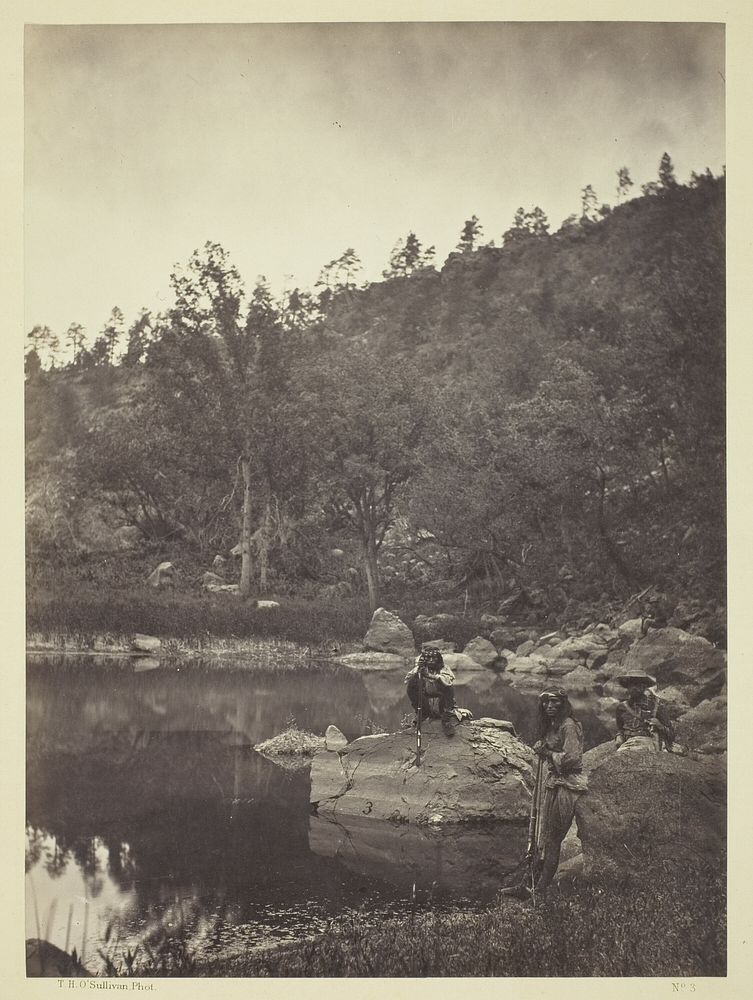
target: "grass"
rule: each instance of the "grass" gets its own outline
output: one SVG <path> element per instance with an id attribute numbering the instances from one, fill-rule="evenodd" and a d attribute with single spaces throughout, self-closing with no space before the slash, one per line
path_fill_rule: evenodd
<path id="1" fill-rule="evenodd" d="M 245 640 L 278 639 L 313 648 L 331 642 L 346 643 L 363 639 L 372 616 L 364 598 L 350 598 L 333 601 L 281 596 L 279 609 L 261 609 L 232 595 L 200 593 L 178 593 L 172 596 L 139 588 L 99 588 L 79 582 L 68 587 L 29 586 L 27 597 L 27 632 L 34 648 L 128 650 L 134 633 L 146 633 L 167 640 L 164 652 L 177 654 L 240 651 Z M 460 611 L 444 635 L 460 649 L 480 631 L 479 612 L 463 617 Z M 410 627 L 418 613 L 433 614 L 434 606 L 405 597 L 402 603 L 392 603 L 386 594 L 383 604 L 396 612 Z M 419 642 L 426 637 L 419 633 L 416 637 Z"/>
<path id="2" fill-rule="evenodd" d="M 105 936 L 100 975 L 119 977 L 287 978 L 308 977 L 673 977 L 724 976 L 726 972 L 726 893 L 722 871 L 706 867 L 691 871 L 665 862 L 650 866 L 641 875 L 561 881 L 538 906 L 506 899 L 479 911 L 406 908 L 405 916 L 388 918 L 362 909 L 349 912 L 331 921 L 324 933 L 295 944 L 282 944 L 227 957 L 203 953 L 181 905 L 171 918 L 137 944 L 125 947 L 122 941 Z"/>
<path id="3" fill-rule="evenodd" d="M 284 731 L 256 746 L 255 749 L 266 756 L 276 758 L 290 758 L 308 763 L 315 753 L 324 747 L 324 737 L 299 729 L 295 720 L 290 720 Z"/>
<path id="4" fill-rule="evenodd" d="M 82 587 L 72 591 L 32 590 L 27 597 L 27 631 L 45 641 L 61 641 L 64 636 L 74 636 L 82 647 L 91 647 L 102 637 L 109 637 L 112 645 L 127 644 L 128 637 L 138 632 L 181 641 L 199 649 L 220 639 L 231 641 L 255 638 L 278 638 L 307 645 L 325 642 L 330 639 L 349 640 L 363 637 L 368 626 L 370 614 L 366 603 L 355 599 L 331 602 L 284 598 L 277 609 L 260 609 L 231 595 L 178 594 L 173 598 L 163 594 L 150 595 L 138 590 L 104 593 Z"/>
<path id="5" fill-rule="evenodd" d="M 479 913 L 410 913 L 400 919 L 383 920 L 358 911 L 334 921 L 323 935 L 309 942 L 237 959 L 196 964 L 194 976 L 306 977 L 569 976 L 589 977 L 660 976 L 682 977 L 726 975 L 725 891 L 722 877 L 707 870 L 695 873 L 676 871 L 647 872 L 643 878 L 561 885 L 538 907 L 507 900 Z"/>

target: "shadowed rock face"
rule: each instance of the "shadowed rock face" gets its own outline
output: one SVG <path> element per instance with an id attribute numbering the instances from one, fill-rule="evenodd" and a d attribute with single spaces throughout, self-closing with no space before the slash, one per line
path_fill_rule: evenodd
<path id="1" fill-rule="evenodd" d="M 663 860 L 718 863 L 724 849 L 726 822 L 726 775 L 724 761 L 718 757 L 696 760 L 667 753 L 617 753 L 611 742 L 595 748 L 584 755 L 584 767 L 589 777 L 589 791 L 578 803 L 577 824 L 587 865 L 603 871 L 612 868 L 627 869 Z"/>
<path id="2" fill-rule="evenodd" d="M 453 737 L 445 736 L 438 721 L 424 722 L 422 730 L 422 751 L 420 768 L 416 766 L 416 731 L 361 737 L 336 753 L 318 753 L 313 760 L 311 775 L 311 804 L 318 816 L 338 820 L 350 816 L 363 816 L 396 822 L 440 824 L 485 820 L 494 820 L 515 823 L 525 822 L 529 814 L 532 780 L 532 751 L 493 719 L 462 724 Z"/>

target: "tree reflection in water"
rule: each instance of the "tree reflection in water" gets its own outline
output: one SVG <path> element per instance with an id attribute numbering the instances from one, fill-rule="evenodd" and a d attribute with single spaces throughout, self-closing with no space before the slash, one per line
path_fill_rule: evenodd
<path id="1" fill-rule="evenodd" d="M 292 716 L 300 727 L 320 734 L 333 723 L 351 739 L 370 729 L 395 730 L 407 708 L 402 675 L 360 675 L 349 668 L 314 664 L 288 671 L 196 663 L 137 672 L 129 660 L 94 666 L 83 657 L 32 658 L 27 671 L 27 868 L 45 913 L 58 900 L 56 943 L 62 946 L 71 905 L 84 894 L 91 912 L 90 933 L 135 940 L 185 925 L 209 947 L 233 948 L 312 932 L 329 915 L 365 902 L 386 907 L 405 897 L 406 879 L 368 863 L 358 868 L 357 854 L 318 849 L 322 835 L 309 842 L 309 774 L 282 769 L 251 748 L 283 730 Z M 485 676 L 458 689 L 459 700 L 477 714 L 510 718 L 528 739 L 532 734 L 536 698 L 513 691 L 503 680 Z M 401 854 L 405 874 L 413 868 L 403 832 Z M 457 858 L 449 842 L 442 849 L 444 858 Z"/>

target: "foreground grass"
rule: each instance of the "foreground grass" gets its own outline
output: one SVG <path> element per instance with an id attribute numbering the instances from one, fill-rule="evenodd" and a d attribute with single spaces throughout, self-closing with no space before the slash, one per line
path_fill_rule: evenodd
<path id="1" fill-rule="evenodd" d="M 726 973 L 726 935 L 724 879 L 708 871 L 694 872 L 651 869 L 642 876 L 561 886 L 534 909 L 530 904 L 504 901 L 482 913 L 411 913 L 400 919 L 376 920 L 363 913 L 351 914 L 332 923 L 326 933 L 311 942 L 232 960 L 195 964 L 192 976 L 284 977 L 589 976 L 720 976 Z"/>

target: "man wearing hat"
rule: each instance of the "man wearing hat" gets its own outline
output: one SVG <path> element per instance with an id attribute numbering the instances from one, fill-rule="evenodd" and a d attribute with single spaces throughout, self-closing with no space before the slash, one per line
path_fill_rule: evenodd
<path id="1" fill-rule="evenodd" d="M 666 707 L 655 693 L 656 679 L 648 674 L 637 672 L 623 675 L 617 678 L 618 683 L 626 689 L 627 697 L 617 705 L 616 714 L 618 733 L 616 740 L 618 751 L 644 750 L 649 751 L 671 750 L 673 741 L 673 727 Z"/>

